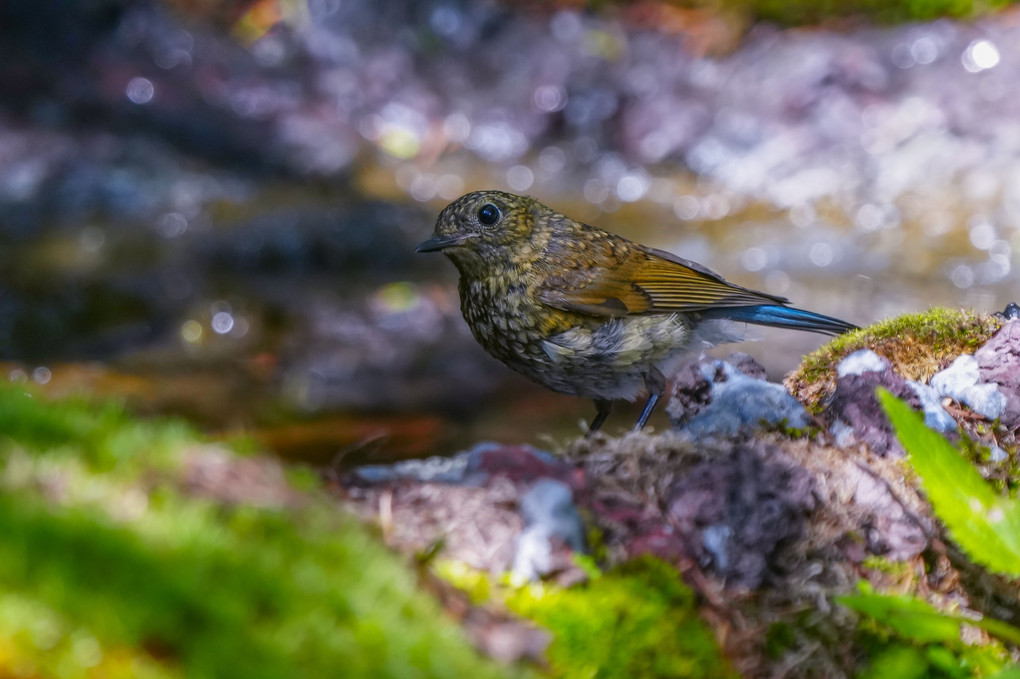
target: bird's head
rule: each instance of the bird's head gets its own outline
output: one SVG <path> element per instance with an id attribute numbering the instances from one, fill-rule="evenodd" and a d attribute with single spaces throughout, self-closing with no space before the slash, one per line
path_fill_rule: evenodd
<path id="1" fill-rule="evenodd" d="M 466 194 L 445 207 L 437 219 L 433 237 L 417 246 L 416 252 L 430 252 L 441 251 L 452 259 L 462 272 L 472 271 L 501 262 L 512 262 L 529 249 L 536 223 L 548 209 L 532 198 L 498 191 L 480 191 Z"/>

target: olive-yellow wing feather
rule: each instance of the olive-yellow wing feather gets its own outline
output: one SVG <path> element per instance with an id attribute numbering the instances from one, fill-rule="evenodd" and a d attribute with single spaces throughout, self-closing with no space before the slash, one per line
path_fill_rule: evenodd
<path id="1" fill-rule="evenodd" d="M 732 284 L 710 270 L 666 252 L 644 247 L 619 239 L 610 248 L 611 252 L 600 253 L 575 267 L 547 277 L 537 294 L 540 301 L 552 307 L 577 313 L 613 317 L 645 313 L 694 312 L 717 308 L 789 303 L 785 298 L 765 294 Z"/>

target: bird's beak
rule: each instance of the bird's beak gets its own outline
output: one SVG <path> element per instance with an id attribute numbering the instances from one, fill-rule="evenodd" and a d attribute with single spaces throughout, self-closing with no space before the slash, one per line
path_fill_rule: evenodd
<path id="1" fill-rule="evenodd" d="M 415 253 L 424 253 L 440 251 L 450 247 L 456 246 L 473 237 L 476 234 L 462 234 L 437 235 L 430 239 L 419 244 L 415 249 Z"/>

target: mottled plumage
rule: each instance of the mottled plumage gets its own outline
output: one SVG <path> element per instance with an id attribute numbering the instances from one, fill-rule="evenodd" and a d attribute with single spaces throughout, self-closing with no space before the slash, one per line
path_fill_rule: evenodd
<path id="1" fill-rule="evenodd" d="M 476 339 L 491 354 L 516 371 L 557 392 L 594 399 L 599 412 L 588 433 L 601 426 L 614 399 L 629 399 L 647 390 L 651 395 L 637 426 L 642 427 L 666 385 L 664 375 L 670 375 L 687 354 L 710 344 L 740 339 L 727 332 L 723 319 L 836 334 L 856 328 L 844 321 L 785 306 L 787 299 L 734 285 L 700 265 L 573 220 L 528 197 L 495 191 L 469 193 L 447 206 L 438 217 L 433 238 L 418 246 L 417 252 L 443 251 L 458 267 L 462 313 Z"/>

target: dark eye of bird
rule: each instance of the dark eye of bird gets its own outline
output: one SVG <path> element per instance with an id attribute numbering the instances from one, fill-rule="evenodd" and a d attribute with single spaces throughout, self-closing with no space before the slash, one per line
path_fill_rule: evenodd
<path id="1" fill-rule="evenodd" d="M 487 226 L 495 224 L 499 220 L 501 216 L 499 208 L 490 203 L 487 203 L 478 210 L 477 216 L 480 223 Z"/>

